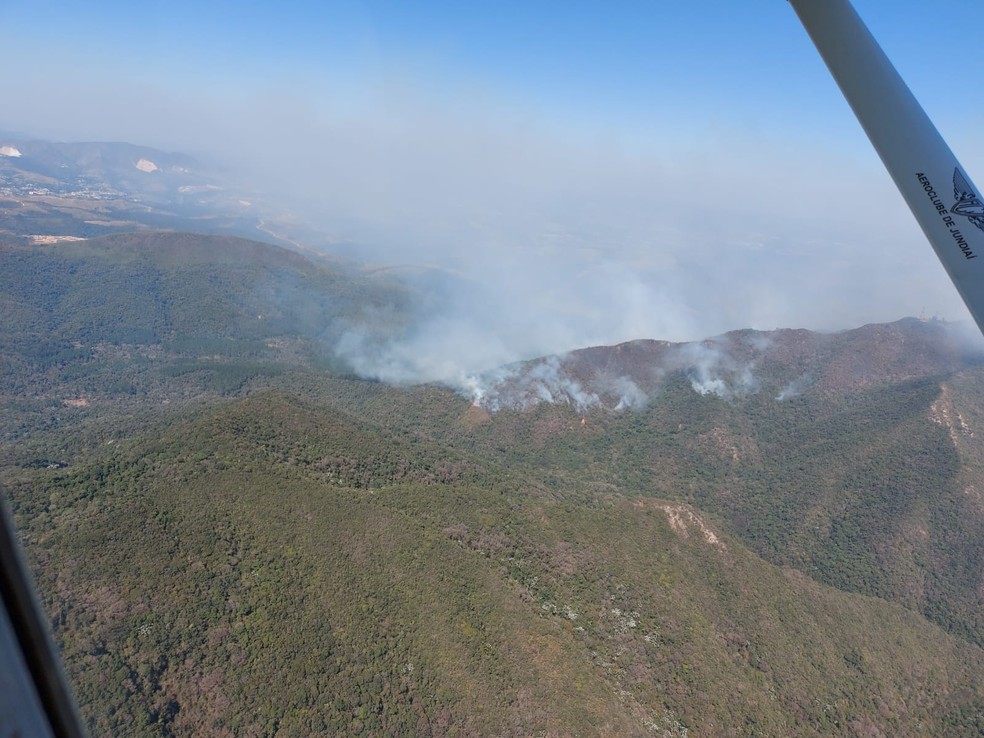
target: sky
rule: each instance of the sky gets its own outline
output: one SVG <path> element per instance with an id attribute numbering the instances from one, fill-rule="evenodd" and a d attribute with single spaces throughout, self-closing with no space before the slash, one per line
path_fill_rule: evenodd
<path id="1" fill-rule="evenodd" d="M 367 0 L 251 2 L 0 0 L 0 49 L 4 49 L 0 129 L 60 140 L 123 140 L 220 160 L 274 193 L 327 235 L 320 245 L 370 263 L 424 265 L 452 277 L 419 330 L 381 355 L 360 356 L 366 372 L 386 378 L 452 379 L 494 364 L 583 346 L 643 338 L 694 340 L 734 329 L 792 327 L 835 330 L 912 315 L 965 321 L 968 315 L 787 2 L 778 0 L 691 2 L 452 2 L 444 0 Z M 968 0 L 854 0 L 856 8 L 972 176 L 984 170 L 984 103 L 976 88 L 984 76 L 984 3 Z"/>

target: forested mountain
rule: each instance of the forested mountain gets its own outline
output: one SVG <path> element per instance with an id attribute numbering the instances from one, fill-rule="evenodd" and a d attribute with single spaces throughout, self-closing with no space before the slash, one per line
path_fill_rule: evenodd
<path id="1" fill-rule="evenodd" d="M 743 331 L 690 344 L 647 341 L 585 349 L 489 371 L 466 390 L 430 385 L 395 386 L 354 376 L 334 349 L 348 330 L 382 344 L 412 324 L 417 295 L 411 287 L 364 272 L 345 271 L 266 244 L 184 234 L 143 234 L 43 245 L 11 239 L 0 250 L 0 473 L 84 715 L 95 735 L 725 735 L 972 736 L 984 734 L 984 372 L 979 355 L 946 324 L 908 320 L 833 334 Z"/>

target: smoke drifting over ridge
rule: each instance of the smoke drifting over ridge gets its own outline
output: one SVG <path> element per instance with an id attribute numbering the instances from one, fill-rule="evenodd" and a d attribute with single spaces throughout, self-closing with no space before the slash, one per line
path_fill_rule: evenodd
<path id="1" fill-rule="evenodd" d="M 365 322 L 347 327 L 335 347 L 336 356 L 361 375 L 396 384 L 417 383 L 422 373 L 431 377 L 427 380 L 448 386 L 487 410 L 528 409 L 543 403 L 566 405 L 583 412 L 595 408 L 619 411 L 644 408 L 670 376 L 675 376 L 697 393 L 731 401 L 757 393 L 762 388 L 757 372 L 758 365 L 773 344 L 767 334 L 748 332 L 688 344 L 646 340 L 551 354 L 528 360 L 495 362 L 510 355 L 509 336 L 475 348 L 464 346 L 461 357 L 485 357 L 473 362 L 445 360 L 451 347 L 472 340 L 471 326 L 449 319 L 440 301 L 430 306 L 435 312 L 426 319 L 410 315 L 404 333 L 396 337 Z M 476 304 L 480 304 L 481 289 L 476 289 Z"/>
<path id="2" fill-rule="evenodd" d="M 811 140 L 723 120 L 652 122 L 654 132 L 643 142 L 608 126 L 567 130 L 530 109 L 516 110 L 489 94 L 455 90 L 453 95 L 436 94 L 410 78 L 389 81 L 357 104 L 318 103 L 285 87 L 238 98 L 211 99 L 151 86 L 109 82 L 94 91 L 65 70 L 62 89 L 39 100 L 35 89 L 53 87 L 24 72 L 4 90 L 16 115 L 7 125 L 62 137 L 134 140 L 224 160 L 326 236 L 304 245 L 364 262 L 409 265 L 433 275 L 418 288 L 425 300 L 406 331 L 379 342 L 360 326 L 351 326 L 335 349 L 361 375 L 393 382 L 442 382 L 458 387 L 496 367 L 592 345 L 609 345 L 640 338 L 692 341 L 738 328 L 804 327 L 828 330 L 922 314 L 958 319 L 967 314 L 874 156 L 826 150 Z M 697 368 L 691 380 L 706 392 L 724 391 Z M 71 108 L 73 131 L 50 130 Z"/>
<path id="3" fill-rule="evenodd" d="M 505 408 L 525 410 L 542 403 L 568 405 L 581 412 L 601 407 L 616 412 L 643 409 L 658 392 L 669 374 L 682 374 L 688 381 L 692 390 L 701 395 L 713 395 L 728 401 L 756 393 L 760 385 L 754 371 L 756 359 L 741 361 L 731 354 L 726 345 L 706 341 L 701 343 L 668 344 L 660 342 L 663 350 L 652 356 L 650 362 L 629 372 L 611 367 L 588 370 L 579 366 L 578 358 L 571 355 L 550 356 L 517 366 L 507 367 L 468 378 L 464 385 L 455 388 L 472 399 L 473 403 L 494 412 Z"/>
<path id="4" fill-rule="evenodd" d="M 491 412 L 505 409 L 527 410 L 542 404 L 567 406 L 582 414 L 595 409 L 615 412 L 644 409 L 667 392 L 692 392 L 722 404 L 788 402 L 800 397 L 809 403 L 819 397 L 857 393 L 886 382 L 905 382 L 928 376 L 936 377 L 984 361 L 984 341 L 973 324 L 905 319 L 888 324 L 875 324 L 831 334 L 789 329 L 770 332 L 738 331 L 698 342 L 678 343 L 648 340 L 633 341 L 613 346 L 599 346 L 520 363 L 475 375 L 454 387 L 475 404 Z"/>

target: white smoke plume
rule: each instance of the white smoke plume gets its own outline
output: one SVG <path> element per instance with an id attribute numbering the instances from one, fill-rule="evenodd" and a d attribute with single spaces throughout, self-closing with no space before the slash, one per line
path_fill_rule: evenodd
<path id="1" fill-rule="evenodd" d="M 735 358 L 724 346 L 709 342 L 681 344 L 671 348 L 659 363 L 647 368 L 648 380 L 642 384 L 624 374 L 605 372 L 581 379 L 571 375 L 572 360 L 569 355 L 557 355 L 526 363 L 469 376 L 461 383 L 447 383 L 477 404 L 492 412 L 508 408 L 524 410 L 543 403 L 566 405 L 581 411 L 598 408 L 617 412 L 643 409 L 660 390 L 663 381 L 670 372 L 680 372 L 688 379 L 694 392 L 703 395 L 713 395 L 729 402 L 759 392 L 760 382 L 755 372 L 756 359 L 742 361 Z"/>
<path id="2" fill-rule="evenodd" d="M 786 401 L 800 396 L 813 382 L 813 377 L 808 373 L 795 379 L 785 386 L 778 394 L 775 399 L 780 402 Z"/>
<path id="3" fill-rule="evenodd" d="M 458 284 L 442 285 L 448 296 L 431 289 L 430 305 L 423 315 L 398 315 L 398 307 L 379 308 L 360 323 L 347 326 L 334 346 L 334 355 L 359 375 L 394 384 L 438 383 L 453 389 L 487 410 L 528 409 L 541 404 L 565 405 L 582 412 L 592 409 L 619 411 L 642 409 L 649 403 L 669 374 L 679 373 L 685 376 L 694 392 L 732 401 L 760 391 L 755 365 L 773 344 L 770 338 L 761 334 L 670 345 L 650 367 L 600 370 L 578 361 L 576 355 L 560 352 L 540 358 L 517 361 L 513 348 L 517 336 L 493 331 L 479 332 L 481 309 L 489 304 L 479 287 L 473 290 L 473 304 L 480 307 L 472 314 L 447 309 L 446 300 L 457 300 Z"/>
<path id="4" fill-rule="evenodd" d="M 505 408 L 516 409 L 528 409 L 541 403 L 569 405 L 581 412 L 601 405 L 600 395 L 584 388 L 579 381 L 568 375 L 563 366 L 564 356 L 551 356 L 511 372 L 507 370 L 491 373 L 483 377 L 470 377 L 465 388 L 470 389 L 474 403 L 494 412 Z"/>
<path id="5" fill-rule="evenodd" d="M 669 368 L 682 370 L 687 377 L 694 391 L 702 395 L 713 394 L 723 399 L 728 400 L 753 394 L 759 390 L 759 383 L 754 372 L 754 361 L 739 362 L 718 344 L 710 342 L 681 344 L 671 356 L 669 362 Z"/>
<path id="6" fill-rule="evenodd" d="M 619 411 L 629 409 L 641 409 L 649 402 L 649 396 L 633 381 L 629 377 L 619 376 L 611 379 L 608 385 L 608 389 L 614 394 L 618 395 L 618 401 L 613 409 Z"/>

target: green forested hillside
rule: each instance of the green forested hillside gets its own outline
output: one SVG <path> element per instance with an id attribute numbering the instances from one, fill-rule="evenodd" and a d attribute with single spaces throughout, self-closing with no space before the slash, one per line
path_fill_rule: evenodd
<path id="1" fill-rule="evenodd" d="M 118 235 L 54 246 L 0 245 L 0 343 L 3 347 L 3 382 L 33 382 L 43 389 L 44 382 L 65 379 L 64 372 L 97 372 L 100 366 L 91 359 L 124 356 L 128 359 L 185 358 L 172 371 L 199 367 L 203 360 L 214 366 L 244 361 L 331 358 L 330 349 L 344 331 L 354 325 L 370 335 L 398 331 L 409 312 L 407 297 L 397 285 L 368 279 L 311 262 L 297 253 L 265 244 L 230 237 L 151 233 Z M 34 386 L 11 386 L 10 390 L 33 392 Z M 375 319 L 383 312 L 388 317 L 385 324 Z"/>
<path id="2" fill-rule="evenodd" d="M 932 420 L 933 408 L 941 396 L 941 378 L 925 378 L 851 393 L 839 398 L 808 396 L 779 404 L 765 392 L 734 403 L 695 394 L 685 387 L 671 385 L 643 411 L 618 415 L 589 414 L 583 427 L 574 412 L 544 406 L 531 412 L 501 415 L 471 433 L 471 443 L 499 444 L 511 464 L 540 470 L 543 478 L 560 484 L 569 479 L 626 492 L 682 500 L 719 517 L 748 547 L 776 564 L 794 567 L 829 585 L 900 602 L 979 645 L 983 644 L 984 511 L 978 498 L 965 494 L 967 484 L 981 484 L 980 467 L 968 472 L 946 426 Z M 979 407 L 981 395 L 975 395 L 972 407 Z"/>
<path id="3" fill-rule="evenodd" d="M 943 325 L 910 320 L 835 334 L 741 332 L 686 346 L 642 341 L 530 362 L 501 371 L 485 405 L 432 385 L 397 387 L 353 377 L 333 354 L 334 341 L 349 329 L 381 342 L 412 324 L 416 295 L 408 288 L 321 265 L 274 247 L 227 238 L 143 234 L 40 247 L 8 243 L 0 251 L 0 479 L 10 500 L 83 713 L 95 735 L 403 735 L 978 736 L 984 732 L 984 370 Z"/>
<path id="4" fill-rule="evenodd" d="M 980 444 L 984 370 L 970 363 L 961 370 L 835 393 L 811 393 L 780 403 L 766 390 L 733 401 L 693 392 L 684 376 L 668 376 L 644 408 L 619 413 L 542 404 L 527 410 L 503 410 L 490 416 L 425 388 L 406 393 L 376 384 L 352 395 L 345 382 L 320 386 L 296 382 L 295 387 L 320 401 L 343 405 L 388 427 L 418 434 L 509 468 L 522 469 L 549 490 L 578 490 L 588 495 L 613 492 L 678 500 L 715 515 L 725 529 L 771 563 L 796 569 L 827 585 L 900 603 L 964 638 L 984 646 L 984 511 L 979 490 L 984 489 L 984 448 Z"/>
<path id="5" fill-rule="evenodd" d="M 588 498 L 542 487 L 493 465 L 463 464 L 428 443 L 388 440 L 353 418 L 276 393 L 203 411 L 154 438 L 130 441 L 77 468 L 24 474 L 10 489 L 83 708 L 97 734 L 308 735 L 312 733 L 470 735 L 868 735 L 976 735 L 981 729 L 983 653 L 896 605 L 822 587 L 804 576 L 766 564 L 687 505 L 615 494 Z"/>

